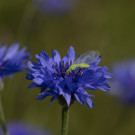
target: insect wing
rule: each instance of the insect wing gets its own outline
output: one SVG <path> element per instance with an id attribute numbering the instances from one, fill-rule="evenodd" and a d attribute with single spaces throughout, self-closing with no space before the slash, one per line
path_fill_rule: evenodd
<path id="1" fill-rule="evenodd" d="M 93 51 L 88 51 L 79 56 L 74 62 L 74 64 L 82 64 L 80 63 L 85 64 L 89 64 L 95 61 L 99 58 L 100 54 L 98 51 L 97 51 L 91 50 Z"/>

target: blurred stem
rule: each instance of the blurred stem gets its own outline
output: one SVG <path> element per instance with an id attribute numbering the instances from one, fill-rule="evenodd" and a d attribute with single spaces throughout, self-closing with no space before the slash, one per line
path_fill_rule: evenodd
<path id="1" fill-rule="evenodd" d="M 29 0 L 26 6 L 26 8 L 25 8 L 23 13 L 22 16 L 20 23 L 18 27 L 18 34 L 17 32 L 18 36 L 18 39 L 24 41 L 25 39 L 29 34 L 29 32 L 32 22 L 33 19 L 35 14 L 35 10 L 32 3 L 32 0 Z"/>
<path id="2" fill-rule="evenodd" d="M 4 113 L 2 104 L 2 100 L 1 97 L 4 86 L 2 82 L 0 82 L 0 123 L 2 128 L 4 132 L 4 135 L 9 135 L 7 130 L 6 125 Z"/>
<path id="3" fill-rule="evenodd" d="M 4 85 L 1 81 L 0 83 L 0 94 L 2 92 L 4 88 Z"/>
<path id="4" fill-rule="evenodd" d="M 69 112 L 69 108 L 66 106 L 62 106 L 62 128 L 61 135 L 67 135 L 68 131 L 68 126 Z"/>
<path id="5" fill-rule="evenodd" d="M 117 134 L 119 131 L 120 130 L 122 129 L 124 125 L 128 123 L 129 118 L 131 110 L 131 108 L 127 106 L 123 106 L 123 109 L 122 107 L 121 112 L 116 124 L 115 125 L 113 128 L 111 133 L 109 134 L 112 135 Z"/>

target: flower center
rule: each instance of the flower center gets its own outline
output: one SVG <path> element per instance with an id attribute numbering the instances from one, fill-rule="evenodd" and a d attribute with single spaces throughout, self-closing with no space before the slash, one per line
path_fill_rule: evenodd
<path id="1" fill-rule="evenodd" d="M 58 67 L 58 65 L 57 63 L 54 67 L 57 72 L 56 78 L 60 77 L 60 76 L 65 79 L 65 76 L 68 76 L 72 78 L 72 79 L 76 79 L 74 78 L 82 76 L 83 72 L 88 68 L 84 67 L 77 66 L 74 68 L 69 72 L 66 72 L 70 69 L 71 65 L 72 67 L 75 65 L 72 65 L 72 61 L 71 60 L 69 65 L 68 61 L 65 65 L 63 60 Z"/>

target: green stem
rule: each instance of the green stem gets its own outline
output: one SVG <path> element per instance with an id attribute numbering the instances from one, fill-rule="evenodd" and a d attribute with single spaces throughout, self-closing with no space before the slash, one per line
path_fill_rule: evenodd
<path id="1" fill-rule="evenodd" d="M 68 124 L 69 112 L 69 108 L 66 106 L 62 106 L 62 128 L 61 135 L 67 135 L 68 131 Z"/>
<path id="2" fill-rule="evenodd" d="M 1 96 L 3 88 L 3 83 L 0 83 L 0 123 L 2 128 L 4 132 L 4 135 L 9 135 L 7 130 L 6 125 L 5 118 L 2 105 L 2 101 Z"/>

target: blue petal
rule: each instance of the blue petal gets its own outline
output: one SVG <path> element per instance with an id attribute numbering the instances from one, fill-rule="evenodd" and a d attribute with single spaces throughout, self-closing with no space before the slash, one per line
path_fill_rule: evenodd
<path id="1" fill-rule="evenodd" d="M 50 105 L 56 98 L 57 100 L 58 95 L 54 95 L 51 100 L 49 104 Z"/>
<path id="2" fill-rule="evenodd" d="M 76 55 L 73 47 L 71 46 L 68 51 L 67 55 L 68 59 L 68 61 L 69 63 L 71 59 L 72 63 L 74 62 Z"/>
<path id="3" fill-rule="evenodd" d="M 84 89 L 92 90 L 96 90 L 96 87 L 95 87 L 88 83 L 87 82 L 84 86 Z"/>
<path id="4" fill-rule="evenodd" d="M 33 82 L 34 83 L 32 83 L 27 87 L 29 88 L 33 88 L 39 86 L 37 84 Z"/>
<path id="5" fill-rule="evenodd" d="M 95 73 L 93 70 L 87 70 L 87 72 L 86 70 L 82 76 L 81 75 L 82 80 L 86 81 L 84 82 L 92 83 L 96 82 L 103 74 L 100 72 Z"/>
<path id="6" fill-rule="evenodd" d="M 64 61 L 64 63 L 68 63 L 66 62 L 70 63 L 71 60 L 72 63 L 72 65 L 74 61 L 76 56 L 75 52 L 73 47 L 71 46 L 68 51 L 67 54 L 68 55 L 64 57 L 62 61 Z"/>
<path id="7" fill-rule="evenodd" d="M 87 104 L 89 107 L 89 109 L 90 107 L 91 109 L 94 104 L 90 98 L 86 97 L 85 100 Z"/>
<path id="8" fill-rule="evenodd" d="M 105 85 L 101 85 L 97 86 L 97 88 L 104 91 L 108 91 L 110 87 L 108 84 L 103 84 Z"/>
<path id="9" fill-rule="evenodd" d="M 58 64 L 58 67 L 61 60 L 60 54 L 59 54 L 57 50 L 52 50 L 52 56 L 53 60 Z"/>
<path id="10" fill-rule="evenodd" d="M 64 97 L 66 101 L 68 106 L 70 106 L 71 99 L 71 95 L 68 93 L 64 93 L 63 96 Z"/>
<path id="11" fill-rule="evenodd" d="M 48 54 L 43 50 L 41 51 L 43 55 L 41 56 L 46 60 L 44 61 L 49 61 L 50 57 L 49 58 Z"/>
<path id="12" fill-rule="evenodd" d="M 85 104 L 85 102 L 81 95 L 79 93 L 75 93 L 74 95 L 77 100 L 84 106 Z"/>
<path id="13" fill-rule="evenodd" d="M 34 78 L 33 80 L 36 84 L 40 85 L 44 82 L 43 79 L 39 78 Z"/>
<path id="14" fill-rule="evenodd" d="M 46 60 L 42 58 L 41 55 L 36 55 L 37 61 L 38 59 L 39 64 L 45 67 L 46 67 L 48 63 L 46 62 L 48 61 L 44 61 Z"/>
<path id="15" fill-rule="evenodd" d="M 3 60 L 5 61 L 9 59 L 10 58 L 11 58 L 17 53 L 19 46 L 19 44 L 13 44 L 8 50 L 6 53 L 6 54 Z"/>
<path id="16" fill-rule="evenodd" d="M 104 77 L 108 79 L 113 77 L 113 74 L 111 73 L 106 72 L 104 75 Z"/>
<path id="17" fill-rule="evenodd" d="M 38 95 L 37 99 L 40 100 L 42 100 L 46 97 L 52 95 L 51 91 L 46 91 Z"/>
<path id="18" fill-rule="evenodd" d="M 0 47 L 0 58 L 4 58 L 3 57 L 6 51 L 7 47 L 6 45 L 2 47 Z"/>

